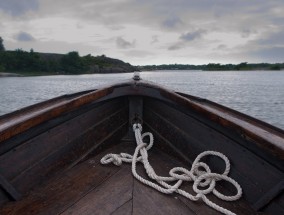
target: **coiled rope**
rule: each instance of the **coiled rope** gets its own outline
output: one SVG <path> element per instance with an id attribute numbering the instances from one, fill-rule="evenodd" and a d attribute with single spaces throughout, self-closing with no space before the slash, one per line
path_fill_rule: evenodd
<path id="1" fill-rule="evenodd" d="M 132 172 L 135 178 L 141 182 L 163 193 L 168 194 L 175 192 L 193 201 L 202 200 L 210 207 L 224 214 L 230 215 L 234 215 L 236 214 L 214 203 L 206 197 L 207 194 L 212 193 L 220 199 L 227 201 L 234 201 L 240 198 L 242 194 L 242 189 L 237 182 L 228 176 L 230 169 L 230 163 L 227 157 L 220 152 L 210 151 L 205 151 L 198 155 L 193 163 L 190 171 L 182 167 L 178 167 L 172 168 L 169 172 L 169 177 L 158 176 L 148 161 L 148 155 L 147 151 L 153 146 L 154 139 L 152 134 L 148 132 L 141 134 L 142 130 L 141 124 L 133 124 L 133 130 L 135 134 L 137 145 L 133 156 L 127 153 L 113 154 L 106 154 L 101 160 L 101 164 L 107 164 L 112 163 L 119 166 L 124 162 L 128 163 L 132 163 Z M 222 174 L 212 173 L 209 167 L 206 163 L 200 162 L 201 158 L 210 155 L 216 156 L 224 160 L 226 166 L 224 171 Z M 219 192 L 215 189 L 216 181 L 224 180 L 234 185 L 237 191 L 237 194 L 233 196 L 227 196 Z M 142 177 L 137 173 L 136 168 L 137 162 L 142 162 L 149 177 L 157 182 L 158 184 L 152 182 Z M 179 188 L 184 181 L 193 181 L 193 189 L 196 194 L 195 196 Z M 142 141 L 147 135 L 150 140 L 148 144 Z M 176 182 L 173 186 L 166 182 Z M 208 187 L 205 189 L 199 189 L 199 187 Z M 204 169 L 203 171 L 199 170 L 200 168 Z"/>

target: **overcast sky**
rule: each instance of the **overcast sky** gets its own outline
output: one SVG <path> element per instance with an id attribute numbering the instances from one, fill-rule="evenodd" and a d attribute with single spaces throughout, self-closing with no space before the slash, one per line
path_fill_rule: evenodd
<path id="1" fill-rule="evenodd" d="M 284 62 L 284 0 L 0 0 L 0 35 L 4 40 L 6 50 L 12 50 L 19 48 L 29 51 L 32 47 L 36 52 L 61 53 L 66 53 L 70 51 L 78 51 L 80 55 L 91 54 L 95 56 L 104 54 L 110 57 L 121 59 L 134 65 L 180 63 L 187 64 L 232 63 L 248 62 L 252 63 L 265 62 Z"/>

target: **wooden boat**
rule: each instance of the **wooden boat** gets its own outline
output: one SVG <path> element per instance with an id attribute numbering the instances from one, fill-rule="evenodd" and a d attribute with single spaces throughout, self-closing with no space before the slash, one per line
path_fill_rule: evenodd
<path id="1" fill-rule="evenodd" d="M 131 172 L 131 165 L 125 164 L 118 167 L 113 165 L 101 165 L 100 160 L 107 153 L 116 153 L 125 152 L 133 154 L 136 144 L 131 124 L 139 122 L 143 127 L 143 131 L 150 131 L 154 136 L 154 146 L 149 152 L 149 160 L 157 174 L 166 176 L 171 168 L 179 166 L 189 169 L 197 155 L 203 151 L 212 150 L 225 154 L 232 164 L 229 176 L 240 184 L 243 194 L 239 200 L 231 202 L 224 201 L 209 193 L 207 199 L 237 214 L 284 214 L 284 131 L 268 124 L 210 101 L 170 90 L 142 80 L 137 75 L 131 80 L 97 89 L 59 97 L 0 117 L 0 214 L 114 214 L 220 214 L 220 212 L 199 201 L 192 201 L 175 192 L 169 195 L 161 193 L 135 179 Z M 222 172 L 225 166 L 221 159 L 209 156 L 205 161 L 214 172 Z M 215 189 L 227 195 L 234 195 L 235 189 L 230 183 L 218 181 Z M 142 165 L 137 165 L 137 171 L 141 176 L 147 177 Z M 192 182 L 183 186 L 184 190 L 192 193 Z"/>

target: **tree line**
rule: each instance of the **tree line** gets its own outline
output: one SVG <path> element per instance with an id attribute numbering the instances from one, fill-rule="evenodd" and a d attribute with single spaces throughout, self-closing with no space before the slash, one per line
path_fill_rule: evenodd
<path id="1" fill-rule="evenodd" d="M 0 67 L 2 71 L 9 72 L 43 72 L 48 73 L 46 72 L 59 73 L 68 73 L 73 74 L 78 73 L 87 72 L 88 68 L 88 62 L 85 58 L 81 58 L 78 53 L 74 51 L 62 56 L 54 54 L 48 54 L 46 55 L 34 52 L 31 48 L 30 52 L 25 51 L 18 49 L 14 51 L 4 51 L 0 52 Z"/>
<path id="2" fill-rule="evenodd" d="M 90 54 L 82 57 L 80 57 L 77 51 L 73 51 L 66 54 L 58 54 L 40 53 L 34 52 L 31 48 L 30 52 L 25 51 L 18 49 L 14 51 L 0 51 L 0 72 L 6 72 L 27 73 L 31 72 L 41 74 L 39 73 L 62 74 L 76 74 L 97 73 L 134 72 L 136 68 L 127 63 L 119 60 L 107 57 L 104 55 L 94 57 Z"/>
<path id="3" fill-rule="evenodd" d="M 155 65 L 151 65 L 139 66 L 137 67 L 141 70 L 147 71 L 158 70 L 193 70 L 214 71 L 235 71 L 256 70 L 280 70 L 284 69 L 284 63 L 251 63 L 243 62 L 239 64 L 227 64 L 211 63 L 204 65 L 200 65 L 180 64 L 171 64 Z"/>
<path id="4" fill-rule="evenodd" d="M 120 60 L 107 57 L 104 55 L 97 56 L 93 56 L 90 54 L 81 57 L 77 51 L 72 51 L 66 54 L 58 54 L 42 53 L 36 52 L 32 49 L 28 52 L 21 49 L 17 49 L 14 51 L 6 51 L 3 44 L 3 40 L 0 36 L 0 72 L 32 73 L 38 75 L 47 73 L 52 74 L 75 74 L 98 73 L 107 73 L 128 72 L 132 72 L 137 69 L 131 65 Z"/>

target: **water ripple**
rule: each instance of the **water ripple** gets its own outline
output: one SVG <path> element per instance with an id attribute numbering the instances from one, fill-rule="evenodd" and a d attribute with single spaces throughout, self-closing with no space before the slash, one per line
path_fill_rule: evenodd
<path id="1" fill-rule="evenodd" d="M 173 89 L 182 92 L 211 100 L 224 105 L 272 124 L 278 127 L 284 128 L 284 71 L 259 71 L 237 72 L 232 71 L 216 72 L 192 71 L 157 71 L 153 72 L 142 72 L 141 76 L 143 79 L 152 81 Z M 133 74 L 95 74 L 93 75 L 65 76 L 26 77 L 14 77 L 0 78 L 0 90 L 1 94 L 0 101 L 0 115 L 22 108 L 29 105 L 61 95 L 84 90 L 93 89 L 101 85 L 131 78 Z"/>

